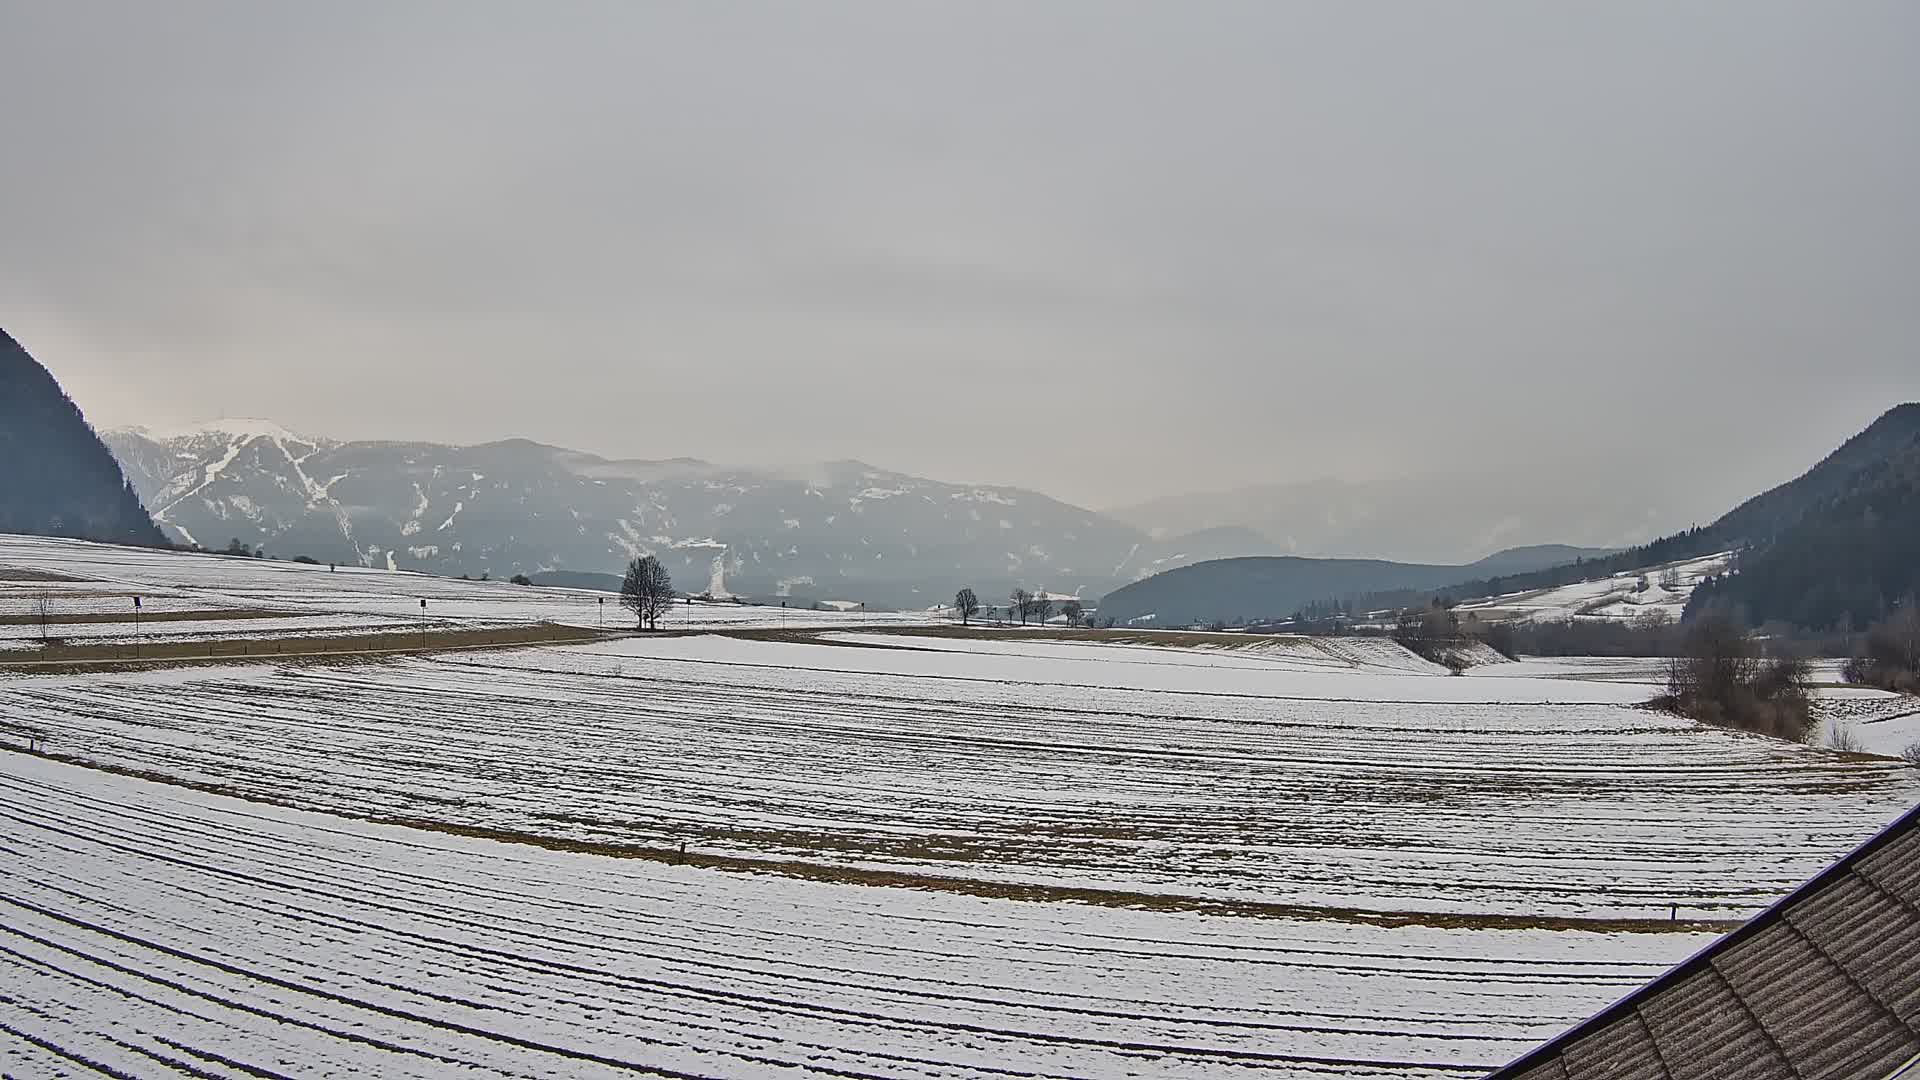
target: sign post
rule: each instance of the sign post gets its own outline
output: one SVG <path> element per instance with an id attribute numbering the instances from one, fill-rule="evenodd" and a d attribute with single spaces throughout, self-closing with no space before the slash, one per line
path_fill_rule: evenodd
<path id="1" fill-rule="evenodd" d="M 140 596 L 136 594 L 132 597 L 134 610 L 134 618 L 136 629 L 135 658 L 139 659 L 143 635 L 140 620 L 142 601 Z"/>
<path id="2" fill-rule="evenodd" d="M 422 613 L 422 650 L 424 651 L 427 647 L 427 608 L 428 602 L 425 598 L 421 598 L 419 603 Z"/>

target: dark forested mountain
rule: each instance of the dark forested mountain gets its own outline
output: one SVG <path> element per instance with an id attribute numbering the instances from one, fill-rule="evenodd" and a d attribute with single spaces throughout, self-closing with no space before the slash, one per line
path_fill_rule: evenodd
<path id="1" fill-rule="evenodd" d="M 6 332 L 0 329 L 0 532 L 69 537 L 154 546 L 165 541 L 123 475 L 118 463 L 50 373 Z"/>
<path id="2" fill-rule="evenodd" d="M 1119 589 L 1101 600 L 1099 613 L 1124 623 L 1137 620 L 1163 626 L 1176 626 L 1214 620 L 1237 621 L 1283 619 L 1306 606 L 1389 590 L 1428 591 L 1493 569 L 1536 568 L 1588 550 L 1557 544 L 1505 550 L 1471 565 L 1401 563 L 1381 560 L 1317 559 L 1287 556 L 1218 559 L 1173 569 Z"/>
<path id="3" fill-rule="evenodd" d="M 1812 630 L 1857 630 L 1920 594 L 1920 404 L 1908 404 L 1887 414 L 1801 480 L 1809 482 L 1782 497 L 1783 487 L 1744 505 L 1728 516 L 1751 543 L 1738 562 L 1738 572 L 1701 586 L 1694 594 L 1689 612 L 1711 604 L 1737 604 L 1755 622 L 1781 621 Z"/>
<path id="4" fill-rule="evenodd" d="M 921 607 L 949 601 L 962 585 L 996 600 L 1016 585 L 1093 597 L 1160 567 L 1265 549 L 1265 541 L 1237 531 L 1158 544 L 1137 529 L 1028 490 L 937 482 L 849 461 L 794 468 L 731 467 L 692 460 L 622 461 L 520 440 L 461 447 L 405 442 L 345 442 L 299 435 L 266 421 L 233 420 L 166 434 L 132 429 L 108 433 L 108 440 L 161 523 L 183 540 L 219 549 L 235 538 L 275 554 L 451 574 L 532 575 L 555 581 L 554 572 L 617 575 L 630 557 L 650 553 L 664 560 L 680 589 L 751 596 L 860 600 L 879 606 Z"/>

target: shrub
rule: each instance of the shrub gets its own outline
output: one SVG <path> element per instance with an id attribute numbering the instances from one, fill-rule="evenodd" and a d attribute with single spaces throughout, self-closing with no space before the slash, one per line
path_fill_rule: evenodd
<path id="1" fill-rule="evenodd" d="M 1908 745 L 1901 750 L 1899 757 L 1908 764 L 1920 767 L 1920 741 Z"/>
<path id="2" fill-rule="evenodd" d="M 515 573 L 510 579 L 510 583 L 515 585 L 528 586 L 533 584 L 532 579 L 524 574 Z"/>
<path id="3" fill-rule="evenodd" d="M 1920 607 L 1910 602 L 1893 614 L 1869 628 L 1862 642 L 1862 650 L 1843 665 L 1842 676 L 1846 681 L 1871 685 L 1902 693 L 1920 693 Z"/>
<path id="4" fill-rule="evenodd" d="M 1817 730 L 1811 722 L 1807 663 L 1797 658 L 1762 659 L 1757 647 L 1736 618 L 1723 613 L 1707 613 L 1684 627 L 1679 655 L 1669 663 L 1668 694 L 1654 702 L 1657 707 L 1713 725 L 1731 727 L 1795 741 L 1804 741 Z"/>

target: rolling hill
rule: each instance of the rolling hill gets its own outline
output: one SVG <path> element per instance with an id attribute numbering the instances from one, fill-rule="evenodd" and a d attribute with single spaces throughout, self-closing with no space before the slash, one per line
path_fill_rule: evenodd
<path id="1" fill-rule="evenodd" d="M 1305 605 L 1393 590 L 1431 590 L 1476 574 L 1540 568 L 1568 558 L 1600 553 L 1555 544 L 1505 550 L 1468 565 L 1401 563 L 1381 560 L 1319 559 L 1288 556 L 1219 559 L 1176 568 L 1132 584 L 1107 595 L 1099 605 L 1100 616 L 1121 622 L 1176 626 L 1214 620 L 1239 621 L 1284 619 Z"/>

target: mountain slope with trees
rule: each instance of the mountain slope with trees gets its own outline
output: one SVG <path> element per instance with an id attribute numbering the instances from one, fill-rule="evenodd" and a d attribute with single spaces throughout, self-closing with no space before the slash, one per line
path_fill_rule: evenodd
<path id="1" fill-rule="evenodd" d="M 1696 589 L 1688 614 L 1715 605 L 1738 607 L 1755 623 L 1781 622 L 1809 630 L 1855 631 L 1913 602 L 1920 591 L 1920 406 L 1904 406 L 1908 413 L 1873 433 L 1872 457 L 1854 454 L 1844 475 L 1825 475 L 1795 516 L 1769 506 L 1747 519 L 1746 527 L 1765 530 L 1740 557 L 1738 571 Z"/>
<path id="2" fill-rule="evenodd" d="M 1390 590 L 1415 593 L 1436 589 L 1467 576 L 1494 568 L 1536 567 L 1565 557 L 1565 552 L 1586 550 L 1547 545 L 1502 551 L 1471 565 L 1422 564 L 1360 559 L 1323 559 L 1288 556 L 1218 559 L 1169 570 L 1110 593 L 1099 604 L 1099 616 L 1122 622 L 1151 620 L 1155 626 L 1176 626 L 1215 620 L 1232 622 L 1284 619 L 1305 607 Z"/>
<path id="3" fill-rule="evenodd" d="M 1108 597 L 1101 613 L 1125 619 L 1153 612 L 1160 623 L 1268 618 L 1316 603 L 1371 610 L 1418 605 L 1434 598 L 1456 601 L 1553 588 L 1731 550 L 1740 552 L 1735 571 L 1694 589 L 1688 614 L 1716 604 L 1738 605 L 1755 624 L 1778 620 L 1806 630 L 1861 629 L 1920 593 L 1920 402 L 1892 408 L 1802 475 L 1747 500 L 1709 525 L 1693 527 L 1617 553 L 1585 556 L 1549 565 L 1517 566 L 1495 557 L 1473 567 L 1456 567 L 1453 579 L 1435 579 L 1434 568 L 1382 563 L 1362 570 L 1343 560 L 1225 560 L 1188 566 L 1127 587 Z M 1383 583 L 1355 587 L 1373 572 Z"/>
<path id="4" fill-rule="evenodd" d="M 66 537 L 162 547 L 166 542 L 108 449 L 52 375 L 4 330 L 0 330 L 0 463 L 0 532 Z"/>

